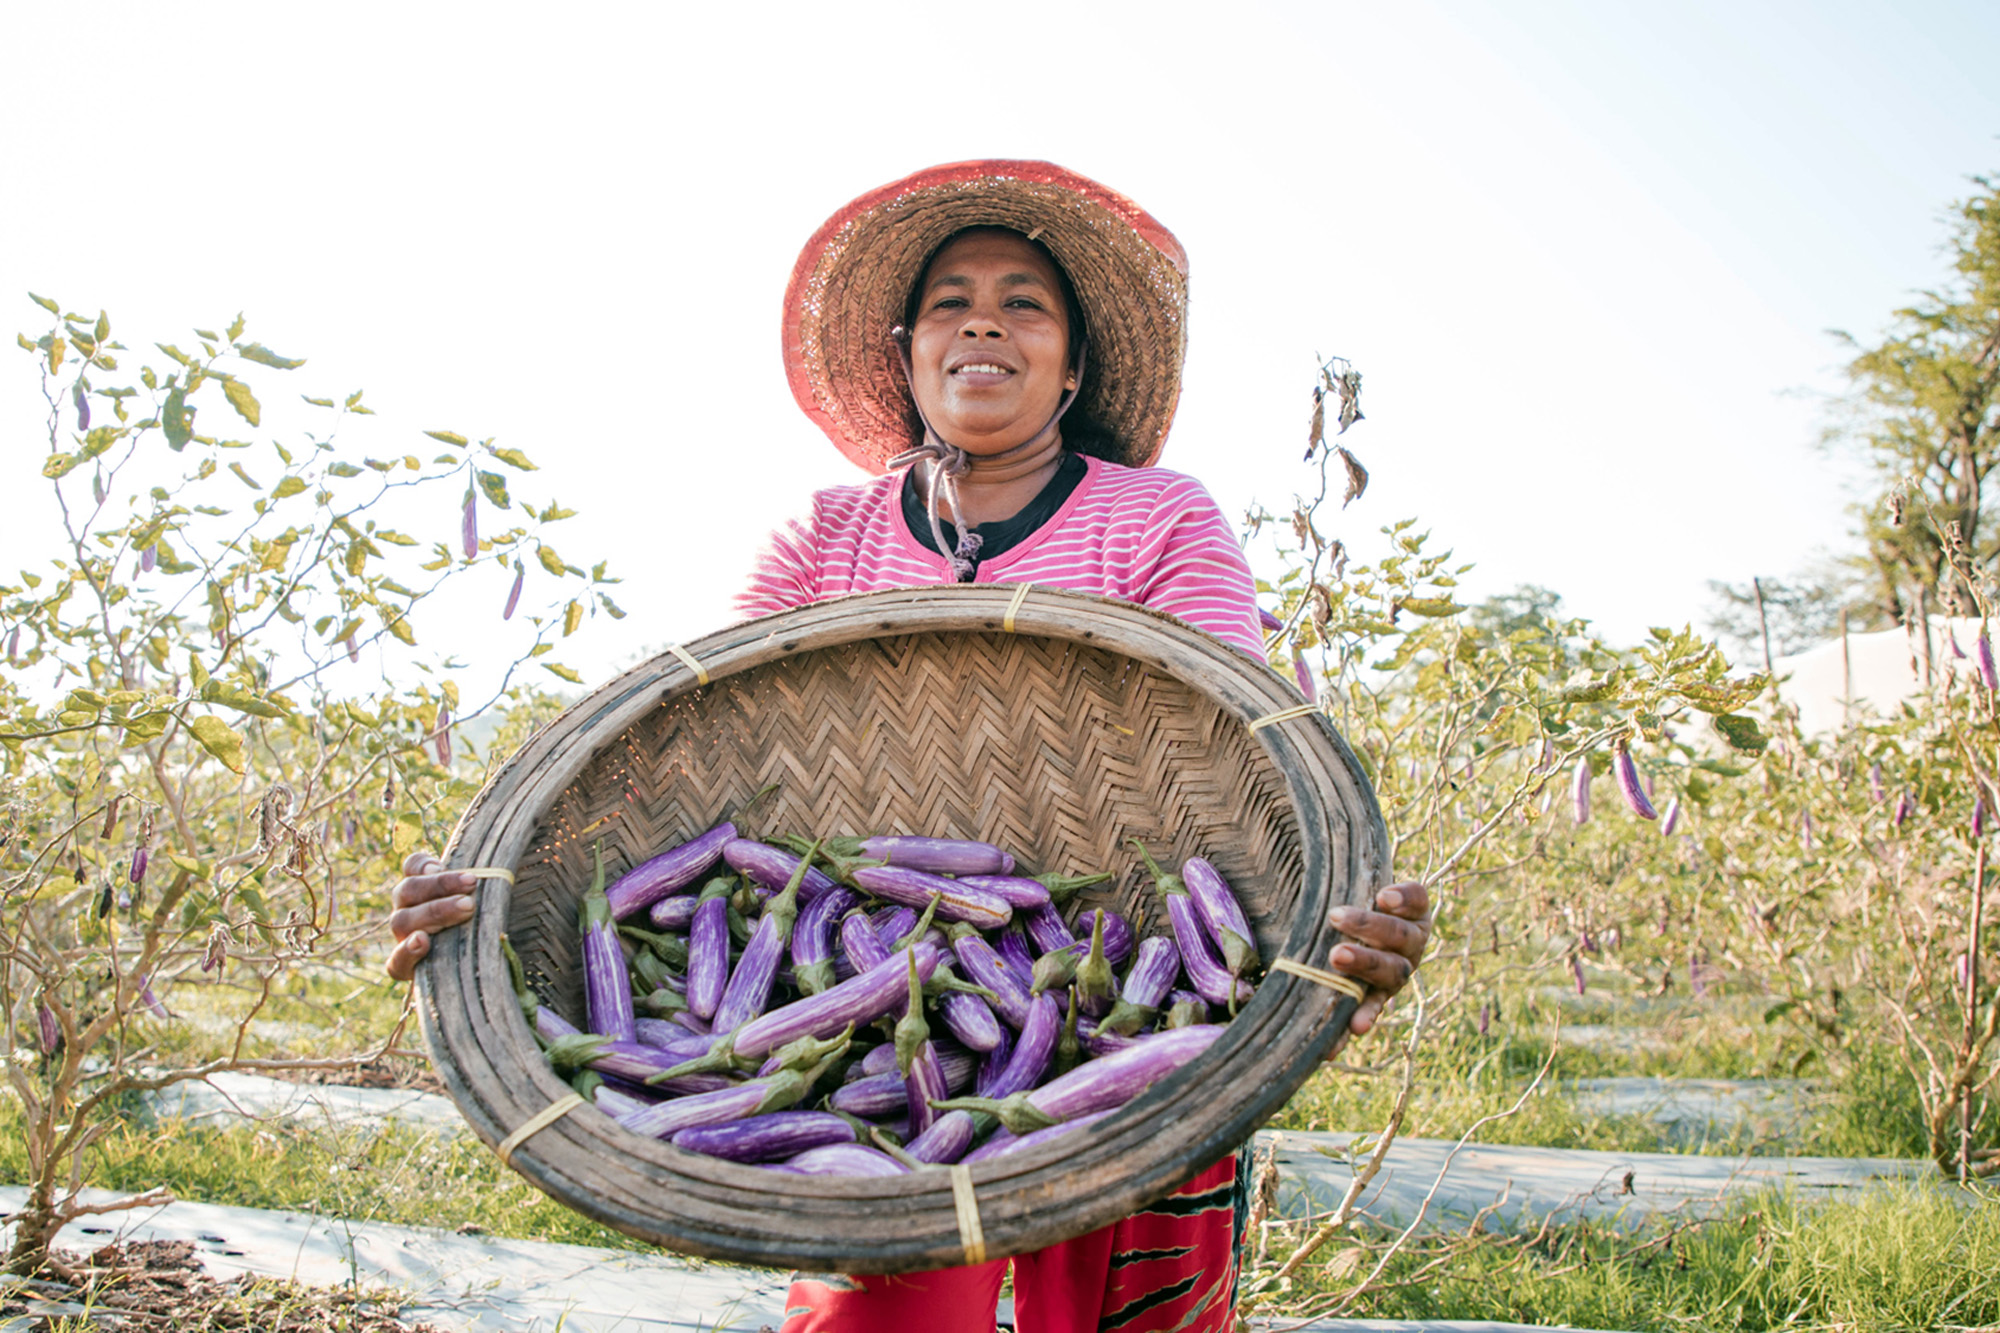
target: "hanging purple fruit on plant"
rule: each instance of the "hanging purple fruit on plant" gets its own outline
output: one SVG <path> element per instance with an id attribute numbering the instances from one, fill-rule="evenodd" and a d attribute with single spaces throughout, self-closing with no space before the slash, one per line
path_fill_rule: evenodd
<path id="1" fill-rule="evenodd" d="M 89 402 L 80 379 L 73 388 L 73 402 L 77 416 L 77 431 L 82 432 L 89 432 L 91 417 Z"/>
<path id="2" fill-rule="evenodd" d="M 462 512 L 461 529 L 462 547 L 465 558 L 469 560 L 476 558 L 479 550 L 476 497 L 474 490 L 469 487 L 466 493 Z"/>
<path id="3" fill-rule="evenodd" d="M 1990 692 L 2000 687 L 2000 668 L 1996 668 L 1995 658 L 1988 635 L 1983 628 L 1977 638 L 1975 647 L 1978 670 L 1982 680 Z"/>
<path id="4" fill-rule="evenodd" d="M 1573 778 L 1574 823 L 1579 826 L 1587 824 L 1591 817 L 1590 787 L 1591 771 L 1587 754 L 1578 758 Z"/>
<path id="5" fill-rule="evenodd" d="M 509 620 L 517 609 L 522 592 L 525 572 L 523 565 L 517 560 L 513 583 L 503 608 L 503 620 Z"/>
<path id="6" fill-rule="evenodd" d="M 1661 819 L 1661 832 L 1663 837 L 1671 837 L 1677 829 L 1681 813 L 1681 802 L 1679 797 L 1671 799 Z"/>
<path id="7" fill-rule="evenodd" d="M 452 758 L 452 747 L 450 735 L 451 717 L 448 709 L 441 706 L 438 712 L 435 743 L 435 750 L 438 763 L 442 766 L 448 766 Z"/>
<path id="8" fill-rule="evenodd" d="M 1983 792 L 1976 795 L 1970 821 L 1970 829 L 1971 837 L 1976 840 L 1982 837 L 1985 830 L 1985 815 L 1986 807 Z"/>
<path id="9" fill-rule="evenodd" d="M 1643 785 L 1627 746 L 1622 744 L 1614 747 L 1612 756 L 1613 766 L 1621 792 L 1635 815 L 1646 820 L 1656 820 L 1658 816 Z"/>
<path id="10" fill-rule="evenodd" d="M 1892 817 L 1893 825 L 1899 829 L 1907 820 L 1914 811 L 1913 798 L 1906 788 L 1900 795 Z"/>
<path id="11" fill-rule="evenodd" d="M 1886 797 L 1882 779 L 1882 767 L 1880 761 L 1876 760 L 1871 765 L 1869 777 L 1870 783 L 1871 798 L 1873 802 L 1879 803 Z"/>

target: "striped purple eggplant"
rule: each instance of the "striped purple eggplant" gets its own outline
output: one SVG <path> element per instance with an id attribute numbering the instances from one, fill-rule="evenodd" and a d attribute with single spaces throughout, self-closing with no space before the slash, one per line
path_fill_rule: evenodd
<path id="1" fill-rule="evenodd" d="M 1295 648 L 1292 657 L 1294 677 L 1301 694 L 1308 703 L 1316 702 L 1316 689 L 1312 673 L 1301 650 Z"/>
<path id="2" fill-rule="evenodd" d="M 43 1055 L 54 1055 L 63 1043 L 61 1028 L 57 1017 L 49 1005 L 40 1002 L 37 1006 L 38 1035 L 40 1042 L 40 1048 Z"/>
<path id="3" fill-rule="evenodd" d="M 148 855 L 146 846 L 142 844 L 135 848 L 128 874 L 128 882 L 133 885 L 138 885 L 144 882 L 148 866 Z"/>
<path id="4" fill-rule="evenodd" d="M 977 1124 L 970 1112 L 950 1111 L 937 1116 L 928 1128 L 914 1135 L 904 1149 L 908 1156 L 922 1163 L 934 1165 L 950 1164 L 959 1160 L 970 1150 L 976 1134 Z"/>
<path id="5" fill-rule="evenodd" d="M 1153 936 L 1141 942 L 1123 984 L 1120 997 L 1100 1026 L 1103 1030 L 1131 1036 L 1157 1017 L 1159 1009 L 1181 972 L 1179 951 L 1173 940 L 1165 936 Z"/>
<path id="6" fill-rule="evenodd" d="M 1620 744 L 1613 747 L 1612 764 L 1619 788 L 1627 804 L 1636 816 L 1646 820 L 1657 820 L 1658 814 L 1651 802 L 1627 746 Z"/>
<path id="7" fill-rule="evenodd" d="M 590 888 L 583 896 L 579 907 L 587 1023 L 590 1032 L 624 1042 L 635 1041 L 632 993 L 614 921 L 614 913 L 604 887 L 602 848 L 600 843 L 596 851 L 594 879 Z"/>
<path id="8" fill-rule="evenodd" d="M 694 915 L 699 900 L 696 896 L 683 894 L 665 898 L 653 904 L 648 910 L 648 920 L 655 930 L 685 933 L 691 929 Z"/>
<path id="9" fill-rule="evenodd" d="M 993 993 L 991 1008 L 1008 1024 L 1018 1031 L 1028 1022 L 1030 1001 L 1027 980 L 1032 970 L 1032 960 L 1026 970 L 1017 970 L 1009 965 L 991 944 L 969 927 L 952 932 L 952 949 L 967 978 Z"/>
<path id="10" fill-rule="evenodd" d="M 1000 1041 L 992 1050 L 988 1051 L 978 1064 L 975 1081 L 975 1091 L 980 1096 L 993 1096 L 992 1090 L 1003 1075 L 1014 1050 L 1013 1040 L 1004 1024 L 1000 1029 Z"/>
<path id="11" fill-rule="evenodd" d="M 538 1006 L 534 1018 L 534 1029 L 538 1038 L 545 1044 L 552 1043 L 560 1038 L 581 1035 L 581 1030 L 548 1006 Z"/>
<path id="12" fill-rule="evenodd" d="M 672 1137 L 673 1146 L 695 1153 L 743 1163 L 756 1163 L 785 1160 L 811 1149 L 856 1141 L 857 1134 L 852 1121 L 830 1112 L 792 1110 L 775 1112 L 747 1119 L 681 1131 Z"/>
<path id="13" fill-rule="evenodd" d="M 913 836 L 888 835 L 865 838 L 837 838 L 827 841 L 828 857 L 849 862 L 864 860 L 943 875 L 1009 875 L 1015 869 L 1014 857 L 985 842 Z"/>
<path id="14" fill-rule="evenodd" d="M 1906 789 L 1900 795 L 1892 817 L 1894 826 L 1900 828 L 1914 812 L 1914 803 L 1910 792 Z"/>
<path id="15" fill-rule="evenodd" d="M 1199 856 L 1189 858 L 1182 864 L 1181 875 L 1201 920 L 1220 950 L 1225 967 L 1238 977 L 1257 969 L 1261 964 L 1252 931 L 1231 887 L 1209 861 Z"/>
<path id="16" fill-rule="evenodd" d="M 722 999 L 722 991 L 730 979 L 730 876 L 719 875 L 702 887 L 702 894 L 694 905 L 694 920 L 688 929 L 688 1013 L 711 1022 Z"/>
<path id="17" fill-rule="evenodd" d="M 1137 839 L 1129 839 L 1138 849 L 1165 901 L 1171 926 L 1186 974 L 1194 991 L 1211 1003 L 1228 1005 L 1232 1014 L 1237 1003 L 1249 999 L 1251 988 L 1231 974 L 1215 953 L 1186 886 L 1180 877 L 1166 873 Z"/>
<path id="18" fill-rule="evenodd" d="M 1137 1038 L 1128 1048 L 1089 1062 L 1040 1087 L 1001 1099 L 961 1098 L 939 1100 L 936 1110 L 962 1109 L 992 1113 L 1013 1133 L 1023 1135 L 1095 1112 L 1120 1108 L 1207 1050 L 1226 1030 L 1221 1025 L 1202 1025 Z"/>
<path id="19" fill-rule="evenodd" d="M 832 938 L 833 925 L 850 911 L 859 901 L 857 894 L 844 887 L 838 887 L 809 902 L 800 914 L 793 930 L 791 952 L 795 986 L 807 996 L 828 989 L 835 984 Z"/>
<path id="20" fill-rule="evenodd" d="M 1988 634 L 1983 625 L 1975 643 L 1975 650 L 1977 666 L 1980 677 L 1989 692 L 2000 689 L 2000 669 L 1996 668 L 1995 657 Z"/>
<path id="21" fill-rule="evenodd" d="M 142 982 L 139 997 L 140 1004 L 155 1017 L 164 1020 L 171 1019 L 173 1015 L 155 993 L 149 980 Z"/>
<path id="22" fill-rule="evenodd" d="M 1681 813 L 1681 801 L 1679 797 L 1673 797 L 1661 817 L 1661 833 L 1663 837 L 1671 837 L 1677 829 Z"/>
<path id="23" fill-rule="evenodd" d="M 919 1138 L 934 1125 L 938 1115 L 931 1103 L 949 1096 L 944 1073 L 935 1049 L 927 1039 L 918 1048 L 906 1076 L 908 1112 L 912 1134 Z"/>
<path id="24" fill-rule="evenodd" d="M 1869 775 L 1871 798 L 1874 803 L 1879 804 L 1886 798 L 1886 791 L 1883 783 L 1882 766 L 1878 759 L 1871 763 Z"/>
<path id="25" fill-rule="evenodd" d="M 1095 1021 L 1085 1020 L 1079 1022 L 1077 1029 L 1078 1044 L 1092 1057 L 1102 1057 L 1127 1048 L 1140 1039 L 1102 1029 Z"/>
<path id="26" fill-rule="evenodd" d="M 635 1020 L 636 1040 L 640 1043 L 672 1056 L 676 1061 L 704 1053 L 710 1046 L 710 1040 L 668 1020 L 640 1017 Z"/>
<path id="27" fill-rule="evenodd" d="M 900 956 L 892 956 L 888 961 L 830 989 L 751 1020 L 736 1032 L 736 1052 L 743 1057 L 760 1058 L 787 1042 L 803 1035 L 826 1037 L 852 1024 L 857 1028 L 895 1011 L 898 1005 L 907 1003 L 905 982 L 906 964 Z M 927 942 L 919 942 L 910 951 L 917 959 L 920 976 L 926 981 L 943 956 L 939 948 Z"/>
<path id="28" fill-rule="evenodd" d="M 933 896 L 938 897 L 937 916 L 940 920 L 969 923 L 984 929 L 999 929 L 1012 919 L 1013 907 L 1003 898 L 933 873 L 900 866 L 882 865 L 857 867 L 848 878 L 853 884 L 883 899 L 920 910 L 930 905 Z"/>
<path id="29" fill-rule="evenodd" d="M 840 932 L 842 951 L 857 972 L 867 971 L 887 960 L 890 952 L 866 912 L 852 911 L 841 919 Z"/>
<path id="30" fill-rule="evenodd" d="M 1035 957 L 1017 923 L 1015 927 L 999 932 L 993 943 L 1002 960 L 1024 980 L 1032 975 Z"/>
<path id="31" fill-rule="evenodd" d="M 476 491 L 469 486 L 465 494 L 462 510 L 461 525 L 462 549 L 465 559 L 472 560 L 477 557 L 479 550 L 476 497 Z"/>
<path id="32" fill-rule="evenodd" d="M 1591 815 L 1590 791 L 1591 771 L 1587 754 L 1578 757 L 1572 781 L 1573 815 L 1575 825 L 1582 826 L 1589 822 Z"/>
<path id="33" fill-rule="evenodd" d="M 1048 1128 L 1018 1135 L 1004 1129 L 998 1131 L 984 1144 L 962 1159 L 968 1164 L 1033 1148 L 1069 1133 L 1083 1128 L 1113 1114 L 1113 1110 L 1104 1110 L 1076 1117 Z"/>
<path id="34" fill-rule="evenodd" d="M 668 1138 L 688 1129 L 714 1125 L 789 1108 L 805 1098 L 828 1065 L 824 1064 L 809 1071 L 785 1071 L 765 1079 L 753 1080 L 719 1090 L 669 1100 L 619 1118 L 619 1124 L 629 1130 L 649 1137 Z"/>
<path id="35" fill-rule="evenodd" d="M 767 904 L 753 936 L 737 960 L 714 1015 L 713 1024 L 718 1031 L 730 1032 L 762 1013 L 768 1003 L 775 974 L 789 946 L 798 911 L 798 891 L 810 867 L 811 852 L 807 852 L 778 896 Z"/>
<path id="36" fill-rule="evenodd" d="M 1168 1012 L 1162 1024 L 1163 1028 L 1171 1029 L 1207 1023 L 1209 1016 L 1208 1002 L 1202 997 L 1190 991 L 1176 989 L 1168 995 Z"/>
<path id="37" fill-rule="evenodd" d="M 906 1114 L 908 1107 L 908 1080 L 892 1066 L 884 1072 L 869 1075 L 841 1085 L 828 1098 L 828 1109 L 873 1120 Z M 955 1091 L 970 1087 L 978 1066 L 968 1052 L 945 1050 L 932 1045 L 946 1088 Z"/>
<path id="38" fill-rule="evenodd" d="M 1122 964 L 1132 953 L 1135 942 L 1135 933 L 1131 925 L 1121 913 L 1105 908 L 1105 954 L 1114 967 Z M 1099 912 L 1094 908 L 1080 914 L 1075 924 L 1080 937 L 1087 938 L 1094 929 Z"/>
<path id="39" fill-rule="evenodd" d="M 643 1084 L 660 1092 L 698 1094 L 734 1086 L 735 1080 L 713 1073 L 672 1074 L 679 1062 L 669 1053 L 634 1041 L 609 1039 L 591 1034 L 581 1034 L 552 1041 L 545 1054 L 559 1073 L 585 1069 Z"/>
<path id="40" fill-rule="evenodd" d="M 525 570 L 524 565 L 517 559 L 515 567 L 515 576 L 509 593 L 503 607 L 503 621 L 510 620 L 517 608 L 523 589 Z"/>
<path id="41" fill-rule="evenodd" d="M 977 1063 L 977 1057 L 974 1053 L 947 1040 L 940 1039 L 933 1042 L 945 1067 L 949 1081 L 961 1087 L 971 1076 Z M 872 1076 L 897 1070 L 896 1051 L 892 1042 L 870 1048 L 853 1067 L 858 1076 Z"/>
<path id="42" fill-rule="evenodd" d="M 1260 606 L 1258 610 L 1259 621 L 1262 628 L 1267 634 L 1280 632 L 1284 627 L 1284 622 L 1272 612 Z"/>
<path id="43" fill-rule="evenodd" d="M 653 1103 L 640 1096 L 605 1083 L 600 1079 L 593 1091 L 587 1095 L 596 1108 L 615 1119 L 642 1109 Z"/>
<path id="44" fill-rule="evenodd" d="M 783 1169 L 796 1174 L 862 1177 L 888 1177 L 907 1173 L 909 1169 L 879 1149 L 856 1143 L 845 1143 L 818 1147 L 798 1155 L 782 1165 Z"/>
<path id="45" fill-rule="evenodd" d="M 937 1000 L 939 1014 L 948 1029 L 968 1049 L 979 1052 L 991 1052 L 1007 1039 L 1005 1029 L 985 999 L 978 995 L 955 991 L 946 991 Z M 936 975 L 943 975 L 949 967 L 948 963 L 940 966 Z"/>
<path id="46" fill-rule="evenodd" d="M 1051 902 L 1021 914 L 1021 924 L 1028 939 L 1041 954 L 1045 955 L 1079 943 L 1078 936 L 1068 927 Z"/>
<path id="47" fill-rule="evenodd" d="M 1002 1098 L 1033 1088 L 1046 1075 L 1053 1060 L 1063 1027 L 1062 1010 L 1053 996 L 1043 994 L 1034 998 L 1007 1066 L 991 1080 L 989 1090 L 981 1095 Z"/>
<path id="48" fill-rule="evenodd" d="M 801 863 L 800 858 L 792 853 L 765 843 L 739 838 L 722 847 L 722 860 L 755 884 L 774 891 L 781 890 L 791 878 Z M 799 900 L 809 903 L 835 887 L 835 882 L 815 866 L 807 871 L 798 891 Z"/>
<path id="49" fill-rule="evenodd" d="M 909 934 L 918 919 L 918 912 L 912 907 L 892 906 L 876 914 L 871 914 L 870 919 L 876 936 L 885 952 L 893 952 L 899 941 Z"/>
<path id="50" fill-rule="evenodd" d="M 1015 875 L 963 875 L 956 877 L 960 882 L 993 894 L 1005 900 L 1017 910 L 1033 909 L 1052 902 L 1052 893 L 1039 879 Z"/>
<path id="51" fill-rule="evenodd" d="M 647 908 L 660 899 L 691 887 L 716 863 L 729 843 L 738 837 L 733 823 L 724 822 L 693 839 L 635 866 L 619 878 L 608 891 L 614 917 L 621 920 Z"/>

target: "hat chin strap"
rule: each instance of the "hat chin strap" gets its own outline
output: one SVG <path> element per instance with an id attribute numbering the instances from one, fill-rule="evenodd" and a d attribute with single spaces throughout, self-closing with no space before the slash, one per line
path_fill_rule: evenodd
<path id="1" fill-rule="evenodd" d="M 976 556 L 984 539 L 964 522 L 958 499 L 957 479 L 972 470 L 972 457 L 966 450 L 941 439 L 916 400 L 907 331 L 900 325 L 891 330 L 891 340 L 898 352 L 907 384 L 911 385 L 911 402 L 925 431 L 922 443 L 887 460 L 890 470 L 928 460 L 933 464 L 928 488 L 928 517 L 937 551 L 943 554 L 956 582 L 971 582 L 976 572 Z M 1075 386 L 1067 390 L 1049 421 L 1030 439 L 1007 453 L 1038 449 L 1058 434 L 1059 423 L 1079 395 L 1087 356 L 1087 335 L 1079 334 L 1075 367 Z M 956 545 L 948 550 L 939 516 L 939 496 L 942 491 L 959 536 Z"/>

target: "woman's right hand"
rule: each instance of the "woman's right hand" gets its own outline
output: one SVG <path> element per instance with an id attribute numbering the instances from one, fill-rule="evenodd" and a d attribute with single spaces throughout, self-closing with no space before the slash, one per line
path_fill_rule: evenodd
<path id="1" fill-rule="evenodd" d="M 444 863 L 425 850 L 412 852 L 403 864 L 404 877 L 390 891 L 394 910 L 388 920 L 395 943 L 387 962 L 387 973 L 396 980 L 407 981 L 413 977 L 416 964 L 428 954 L 434 932 L 468 922 L 474 911 L 473 891 L 478 881 L 468 873 L 446 870 Z"/>

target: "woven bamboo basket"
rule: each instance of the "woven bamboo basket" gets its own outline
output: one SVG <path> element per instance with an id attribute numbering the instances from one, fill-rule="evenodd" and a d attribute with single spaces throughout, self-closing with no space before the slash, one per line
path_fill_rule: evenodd
<path id="1" fill-rule="evenodd" d="M 542 1058 L 519 1010 L 499 945 L 506 932 L 544 1002 L 577 1021 L 584 1007 L 575 916 L 598 841 L 612 875 L 713 825 L 767 783 L 779 784 L 754 815 L 767 828 L 827 835 L 896 832 L 988 840 L 1011 850 L 1030 871 L 1114 870 L 1117 878 L 1082 897 L 1163 929 L 1157 895 L 1124 839 L 1140 837 L 1164 860 L 1206 855 L 1238 890 L 1266 963 L 1283 957 L 1322 969 L 1338 936 L 1326 925 L 1329 907 L 1364 900 L 1387 873 L 1387 839 L 1369 783 L 1334 729 L 1271 670 L 1184 624 L 1126 603 L 1049 590 L 972 585 L 858 595 L 735 626 L 635 667 L 592 694 L 530 740 L 472 802 L 445 853 L 451 866 L 512 869 L 516 882 L 488 881 L 472 925 L 440 935 L 417 980 L 421 1019 L 438 1072 L 475 1132 L 496 1146 L 570 1094 Z M 510 1163 L 553 1198 L 627 1234 L 678 1251 L 749 1264 L 859 1273 L 907 1272 L 1027 1251 L 1093 1230 L 1165 1195 L 1241 1144 L 1315 1070 L 1345 1026 L 1355 1001 L 1310 979 L 1273 971 L 1213 1048 L 1120 1112 L 1047 1146 L 955 1169 L 855 1180 L 778 1174 L 699 1156 L 632 1134 L 588 1106 L 550 1120 L 515 1147 Z"/>

